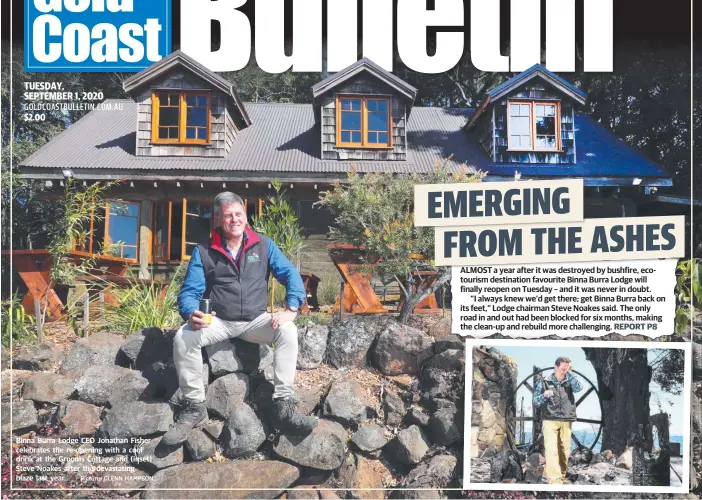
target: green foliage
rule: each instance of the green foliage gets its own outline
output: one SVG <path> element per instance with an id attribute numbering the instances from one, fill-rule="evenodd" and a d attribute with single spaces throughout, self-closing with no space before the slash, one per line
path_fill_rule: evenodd
<path id="1" fill-rule="evenodd" d="M 160 287 L 153 284 L 137 284 L 129 288 L 116 288 L 113 292 L 120 301 L 120 306 L 110 312 L 110 327 L 122 332 L 131 333 L 143 328 L 158 327 L 163 329 L 177 327 L 182 321 L 178 313 L 177 304 L 177 293 L 170 293 L 170 287 L 163 296 Z"/>
<path id="2" fill-rule="evenodd" d="M 252 227 L 255 231 L 266 235 L 276 244 L 287 258 L 293 262 L 298 261 L 300 252 L 304 247 L 302 228 L 294 211 L 286 199 L 284 190 L 281 193 L 281 185 L 279 181 L 271 181 L 276 194 L 269 197 L 267 202 L 263 208 L 261 216 L 253 219 Z M 268 302 L 273 310 L 278 306 L 284 308 L 285 288 L 274 279 L 269 282 L 268 293 Z"/>
<path id="3" fill-rule="evenodd" d="M 271 279 L 269 282 L 268 291 L 268 302 L 271 306 L 271 310 L 280 309 L 284 309 L 285 307 L 286 288 L 275 279 Z"/>
<path id="4" fill-rule="evenodd" d="M 34 329 L 35 319 L 26 313 L 17 294 L 15 294 L 9 300 L 1 302 L 1 310 L 2 346 L 9 347 L 11 338 L 13 342 L 21 342 L 32 341 L 36 339 L 36 334 Z"/>
<path id="5" fill-rule="evenodd" d="M 64 194 L 58 218 L 54 221 L 49 248 L 49 252 L 52 258 L 52 265 L 50 276 L 53 283 L 72 284 L 78 274 L 86 273 L 94 266 L 94 259 L 84 259 L 80 264 L 76 264 L 69 259 L 69 253 L 73 246 L 73 241 L 84 241 L 90 234 L 90 225 L 91 217 L 96 221 L 101 221 L 104 217 L 96 207 L 100 205 L 101 195 L 115 183 L 102 184 L 98 183 L 89 185 L 83 189 L 77 187 L 73 179 L 66 179 Z"/>
<path id="6" fill-rule="evenodd" d="M 450 276 L 450 267 L 440 268 L 440 274 L 432 285 L 424 291 L 413 293 L 403 285 L 410 282 L 413 270 L 436 269 L 434 258 L 434 227 L 414 227 L 414 186 L 418 184 L 438 184 L 480 182 L 485 175 L 462 166 L 453 172 L 446 166 L 449 160 L 437 162 L 433 171 L 423 175 L 418 174 L 397 176 L 389 173 L 374 173 L 359 175 L 356 171 L 350 172 L 346 186 L 336 181 L 333 190 L 321 194 L 319 204 L 326 205 L 335 216 L 336 228 L 332 229 L 331 235 L 340 242 L 366 248 L 368 264 L 376 264 L 375 273 L 392 276 L 408 297 L 404 304 L 398 320 L 405 324 L 419 300 L 447 282 Z"/>
<path id="7" fill-rule="evenodd" d="M 320 306 L 327 306 L 334 305 L 337 297 L 340 292 L 340 284 L 342 279 L 338 272 L 332 271 L 334 272 L 325 271 L 321 277 L 317 291 L 317 297 Z"/>
<path id="8" fill-rule="evenodd" d="M 130 333 L 143 328 L 156 327 L 163 329 L 175 328 L 183 323 L 178 311 L 177 297 L 187 270 L 188 261 L 182 261 L 177 270 L 171 282 L 166 289 L 164 293 L 161 287 L 154 284 L 137 283 L 128 288 L 115 288 L 110 291 L 120 300 L 120 305 L 115 308 L 108 308 L 107 317 L 110 328 L 121 332 Z"/>
<path id="9" fill-rule="evenodd" d="M 330 324 L 333 318 L 331 314 L 323 312 L 316 312 L 303 315 L 298 315 L 294 322 L 295 322 L 296 326 L 301 327 L 307 323 L 311 322 L 318 325 L 326 325 Z"/>
<path id="10" fill-rule="evenodd" d="M 318 203 L 327 206 L 335 216 L 336 228 L 332 228 L 332 236 L 340 242 L 366 248 L 372 262 L 378 260 L 377 269 L 381 273 L 404 277 L 418 267 L 434 267 L 434 229 L 430 227 L 414 227 L 414 186 L 418 184 L 434 184 L 480 182 L 484 175 L 462 167 L 453 173 L 446 167 L 448 160 L 437 164 L 432 172 L 424 175 L 417 174 L 397 176 L 385 173 L 373 173 L 361 175 L 354 171 L 348 175 L 348 184 L 336 183 L 333 190 L 323 193 Z"/>
<path id="11" fill-rule="evenodd" d="M 676 293 L 677 305 L 675 321 L 676 331 L 679 334 L 683 333 L 689 324 L 696 316 L 696 310 L 702 303 L 702 259 L 689 259 L 680 261 L 676 269 Z"/>
<path id="12" fill-rule="evenodd" d="M 264 234 L 274 241 L 285 256 L 292 261 L 296 260 L 304 246 L 302 228 L 294 211 L 285 197 L 285 191 L 281 192 L 281 185 L 279 181 L 271 181 L 276 193 L 268 198 L 268 202 L 263 208 L 261 216 L 253 219 L 252 226 L 255 231 Z"/>
<path id="13" fill-rule="evenodd" d="M 681 394 L 684 387 L 684 365 L 685 351 L 681 349 L 651 349 L 649 353 L 649 363 L 652 373 L 652 381 L 656 383 L 661 387 L 662 391 L 677 395 Z"/>

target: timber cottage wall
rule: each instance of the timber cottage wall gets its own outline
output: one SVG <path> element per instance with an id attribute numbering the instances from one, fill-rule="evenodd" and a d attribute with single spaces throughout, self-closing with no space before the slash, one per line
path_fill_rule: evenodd
<path id="1" fill-rule="evenodd" d="M 180 71 L 174 71 L 161 79 L 150 81 L 148 85 L 142 89 L 135 99 L 138 105 L 136 156 L 183 156 L 206 157 L 225 157 L 230 151 L 238 130 L 234 121 L 232 111 L 227 103 L 227 98 L 222 92 L 212 89 L 210 85 L 193 75 Z M 151 142 L 152 118 L 152 93 L 156 90 L 205 90 L 211 92 L 211 143 L 206 145 L 192 144 L 155 144 Z"/>
<path id="2" fill-rule="evenodd" d="M 321 155 L 323 160 L 383 160 L 402 161 L 406 160 L 406 119 L 407 111 L 403 97 L 393 92 L 387 87 L 370 78 L 360 77 L 341 85 L 334 87 L 333 92 L 323 97 L 320 102 L 321 110 L 321 142 L 322 148 Z M 383 149 L 379 148 L 368 149 L 360 148 L 340 148 L 336 146 L 336 95 L 355 95 L 371 97 L 390 97 L 392 105 L 392 148 Z"/>
<path id="3" fill-rule="evenodd" d="M 574 121 L 574 111 L 572 103 L 569 99 L 563 98 L 563 94 L 539 81 L 534 81 L 523 85 L 498 101 L 493 106 L 493 113 L 485 113 L 494 116 L 494 156 L 493 161 L 500 163 L 504 162 L 523 163 L 535 163 L 542 164 L 546 163 L 561 164 L 565 163 L 574 164 L 576 160 Z M 548 152 L 544 151 L 508 151 L 507 110 L 507 104 L 510 99 L 537 100 L 560 102 L 560 109 L 561 151 Z M 488 151 L 491 155 L 493 151 Z"/>

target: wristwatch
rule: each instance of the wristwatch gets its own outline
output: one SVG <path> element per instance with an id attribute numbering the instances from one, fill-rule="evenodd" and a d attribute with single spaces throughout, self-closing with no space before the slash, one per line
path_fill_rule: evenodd
<path id="1" fill-rule="evenodd" d="M 286 308 L 287 310 L 292 312 L 297 313 L 299 308 L 297 306 L 287 305 Z"/>

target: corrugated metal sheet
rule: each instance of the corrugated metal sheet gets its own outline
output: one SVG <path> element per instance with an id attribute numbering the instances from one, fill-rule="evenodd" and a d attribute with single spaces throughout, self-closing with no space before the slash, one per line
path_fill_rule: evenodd
<path id="1" fill-rule="evenodd" d="M 94 110 L 22 162 L 20 166 L 59 169 L 121 169 L 147 171 L 176 171 L 184 174 L 188 171 L 249 172 L 347 173 L 354 167 L 361 172 L 380 171 L 398 173 L 427 172 L 433 169 L 436 161 L 453 156 L 449 166 L 454 168 L 461 164 L 496 175 L 512 176 L 516 170 L 526 176 L 623 177 L 670 177 L 663 169 L 643 156 L 586 115 L 578 114 L 575 121 L 576 131 L 577 163 L 572 165 L 492 164 L 478 143 L 474 134 L 464 132 L 463 127 L 475 110 L 415 107 L 408 123 L 408 161 L 333 161 L 320 159 L 320 132 L 315 125 L 313 106 L 309 104 L 271 104 L 249 103 L 245 104 L 253 124 L 238 135 L 227 158 L 187 157 L 135 157 L 136 104 L 129 100 L 108 100 L 112 106 L 121 105 L 121 110 Z"/>
<path id="2" fill-rule="evenodd" d="M 496 175 L 513 175 L 515 170 L 526 176 L 560 176 L 583 177 L 671 177 L 665 170 L 607 130 L 588 115 L 577 113 L 575 117 L 575 137 L 577 162 L 573 164 L 531 164 L 497 163 L 491 165 L 489 171 Z"/>

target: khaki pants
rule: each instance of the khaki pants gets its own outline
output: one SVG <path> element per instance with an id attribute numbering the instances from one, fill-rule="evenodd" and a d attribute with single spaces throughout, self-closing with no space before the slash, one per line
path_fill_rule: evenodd
<path id="1" fill-rule="evenodd" d="M 562 484 L 566 479 L 566 475 L 571 446 L 571 428 L 572 422 L 566 421 L 544 420 L 542 424 L 545 452 L 545 466 L 544 475 L 549 484 Z"/>
<path id="2" fill-rule="evenodd" d="M 203 363 L 201 349 L 202 347 L 235 338 L 258 344 L 266 344 L 275 343 L 273 367 L 274 371 L 274 398 L 292 396 L 298 351 L 297 326 L 291 321 L 282 324 L 275 332 L 271 326 L 271 313 L 265 313 L 249 322 L 240 322 L 226 321 L 213 317 L 212 323 L 206 328 L 194 331 L 187 323 L 178 330 L 174 339 L 174 359 L 178 375 L 179 385 L 184 399 L 195 402 L 205 402 L 205 390 L 202 378 Z"/>

